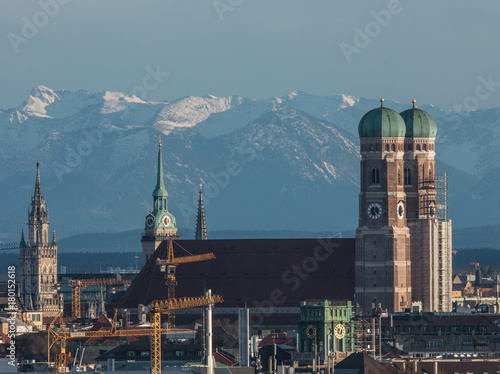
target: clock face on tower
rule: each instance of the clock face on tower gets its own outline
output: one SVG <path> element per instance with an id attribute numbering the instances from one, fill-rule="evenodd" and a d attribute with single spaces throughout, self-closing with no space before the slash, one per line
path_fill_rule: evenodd
<path id="1" fill-rule="evenodd" d="M 311 324 L 307 326 L 306 330 L 306 334 L 309 339 L 313 339 L 315 337 L 316 333 L 316 329 L 314 325 Z"/>
<path id="2" fill-rule="evenodd" d="M 397 210 L 398 218 L 401 219 L 404 217 L 404 202 L 402 201 L 400 201 L 397 206 Z"/>
<path id="3" fill-rule="evenodd" d="M 371 203 L 368 207 L 368 214 L 370 218 L 374 219 L 378 219 L 382 214 L 382 208 L 380 204 L 376 203 Z"/>
<path id="4" fill-rule="evenodd" d="M 163 217 L 163 224 L 168 227 L 170 225 L 171 221 L 170 217 L 167 215 Z"/>
<path id="5" fill-rule="evenodd" d="M 152 227 L 154 224 L 154 217 L 152 216 L 147 216 L 146 219 L 146 226 L 148 227 Z"/>
<path id="6" fill-rule="evenodd" d="M 345 328 L 343 324 L 340 323 L 335 326 L 335 328 L 334 333 L 336 338 L 340 340 L 341 338 L 342 340 L 345 335 Z"/>

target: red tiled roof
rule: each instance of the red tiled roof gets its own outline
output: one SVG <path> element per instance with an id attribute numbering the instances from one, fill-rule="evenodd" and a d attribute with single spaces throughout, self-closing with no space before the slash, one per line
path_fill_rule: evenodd
<path id="1" fill-rule="evenodd" d="M 101 315 L 90 330 L 90 331 L 109 330 L 113 327 L 112 323 L 109 319 L 104 313 L 103 315 Z"/>
<path id="2" fill-rule="evenodd" d="M 259 342 L 258 346 L 259 348 L 268 345 L 273 345 L 273 344 L 290 346 L 291 347 L 295 347 L 294 341 L 292 337 L 285 336 L 287 335 L 285 334 L 273 334 L 264 338 Z"/>
<path id="3" fill-rule="evenodd" d="M 182 264 L 177 267 L 177 278 L 176 297 L 191 297 L 200 296 L 205 288 L 211 289 L 213 294 L 221 294 L 225 301 L 222 307 L 242 307 L 246 304 L 250 307 L 257 307 L 264 300 L 275 300 L 273 305 L 283 307 L 298 307 L 303 299 L 353 299 L 354 285 L 355 239 L 239 239 L 237 240 L 184 240 L 174 241 L 175 255 L 180 257 L 188 255 L 181 247 L 194 255 L 211 252 L 217 256 L 215 260 Z M 139 304 L 147 305 L 150 301 L 167 299 L 167 291 L 164 275 L 156 264 L 156 257 L 165 258 L 168 242 L 164 241 L 138 275 L 123 297 L 120 303 L 121 307 L 134 308 Z"/>

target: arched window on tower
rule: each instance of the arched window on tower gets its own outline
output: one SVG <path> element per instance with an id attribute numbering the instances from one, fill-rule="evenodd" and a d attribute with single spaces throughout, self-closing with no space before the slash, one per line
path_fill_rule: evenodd
<path id="1" fill-rule="evenodd" d="M 423 144 L 422 148 L 423 146 L 423 151 L 427 151 L 427 146 L 428 145 L 424 144 Z"/>
<path id="2" fill-rule="evenodd" d="M 388 152 L 389 150 L 389 145 L 387 144 L 385 144 L 385 151 Z"/>
<path id="3" fill-rule="evenodd" d="M 417 144 L 416 146 L 416 150 L 419 151 L 421 150 L 420 145 L 421 144 Z"/>
<path id="4" fill-rule="evenodd" d="M 410 185 L 412 184 L 411 179 L 411 169 L 407 166 L 405 166 L 404 173 L 404 184 L 406 185 Z"/>
<path id="5" fill-rule="evenodd" d="M 378 184 L 380 183 L 379 168 L 376 166 L 375 165 L 372 169 L 372 184 Z"/>
<path id="6" fill-rule="evenodd" d="M 401 170 L 399 166 L 398 169 L 398 185 L 401 185 Z"/>
<path id="7" fill-rule="evenodd" d="M 395 144 L 392 144 L 391 147 L 391 151 L 394 152 L 395 152 Z"/>
<path id="8" fill-rule="evenodd" d="M 374 149 L 373 144 L 370 144 L 370 151 L 373 151 Z"/>

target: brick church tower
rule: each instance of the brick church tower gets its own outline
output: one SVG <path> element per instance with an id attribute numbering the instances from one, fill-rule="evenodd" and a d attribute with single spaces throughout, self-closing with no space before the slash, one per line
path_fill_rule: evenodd
<path id="1" fill-rule="evenodd" d="M 383 99 L 381 99 L 381 106 L 366 113 L 360 121 L 358 129 L 361 145 L 361 189 L 359 199 L 359 225 L 356 231 L 356 272 L 355 287 L 356 301 L 364 313 L 369 313 L 373 307 L 379 304 L 390 311 L 402 311 L 410 305 L 412 300 L 410 246 L 410 231 L 407 225 L 406 210 L 406 195 L 403 182 L 406 126 L 402 117 L 396 112 L 383 106 Z"/>
<path id="2" fill-rule="evenodd" d="M 448 218 L 447 199 L 447 177 L 435 174 L 435 139 L 437 128 L 435 121 L 428 113 L 415 107 L 415 100 L 412 108 L 400 114 L 384 106 L 381 98 L 381 106 L 366 113 L 358 125 L 361 147 L 361 181 L 359 201 L 359 226 L 356 231 L 356 263 L 355 296 L 363 314 L 370 313 L 371 309 L 379 304 L 390 312 L 399 312 L 411 307 L 413 303 L 421 303 L 423 311 L 451 311 L 451 222 Z"/>
<path id="3" fill-rule="evenodd" d="M 435 139 L 437 131 L 437 126 L 431 115 L 424 111 L 415 107 L 415 100 L 413 100 L 413 107 L 400 113 L 406 124 L 404 167 L 404 183 L 407 202 L 407 222 L 410 230 L 413 300 L 422 302 L 422 310 L 448 312 L 452 310 L 452 303 L 451 224 L 447 212 L 447 181 L 446 176 L 436 175 L 435 160 Z"/>

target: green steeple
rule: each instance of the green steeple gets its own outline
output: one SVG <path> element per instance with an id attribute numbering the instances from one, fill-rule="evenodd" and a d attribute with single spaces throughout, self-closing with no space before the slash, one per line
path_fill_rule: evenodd
<path id="1" fill-rule="evenodd" d="M 159 141 L 158 160 L 157 181 L 156 186 L 153 192 L 153 198 L 162 197 L 168 198 L 168 193 L 164 185 L 163 176 L 163 166 L 162 159 L 161 146 L 162 148 L 161 139 L 161 135 L 159 135 Z"/>
<path id="2" fill-rule="evenodd" d="M 161 140 L 161 134 L 159 137 L 158 163 L 157 174 L 157 181 L 155 189 L 153 191 L 152 195 L 154 199 L 153 211 L 146 217 L 146 222 L 145 229 L 167 229 L 176 230 L 176 222 L 175 218 L 168 210 L 167 205 L 168 193 L 165 187 L 163 179 L 163 168 L 161 148 L 162 147 Z"/>

